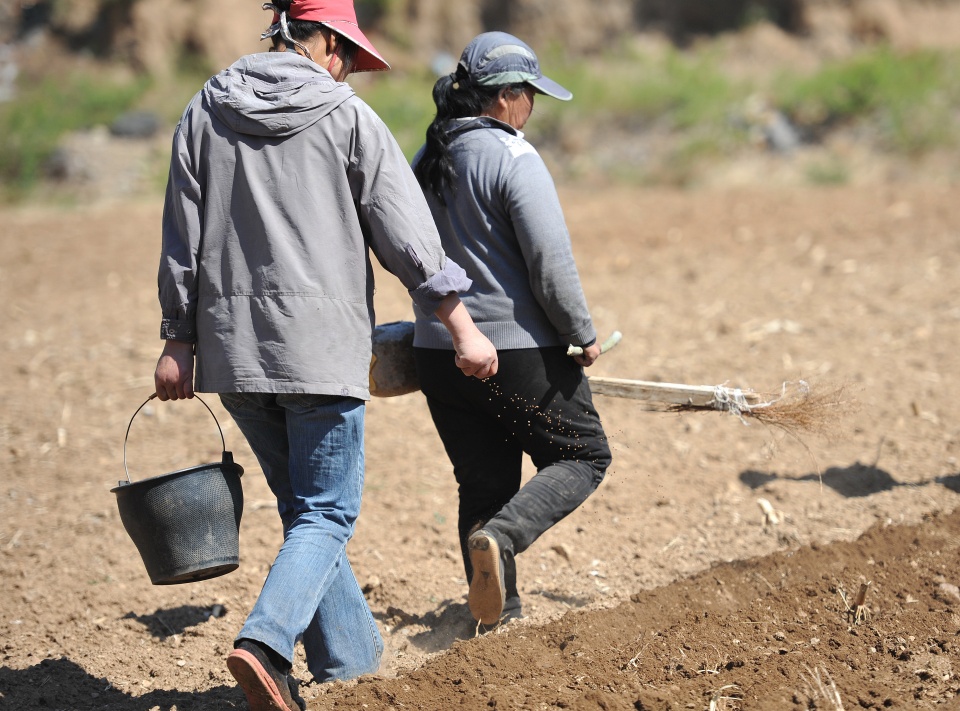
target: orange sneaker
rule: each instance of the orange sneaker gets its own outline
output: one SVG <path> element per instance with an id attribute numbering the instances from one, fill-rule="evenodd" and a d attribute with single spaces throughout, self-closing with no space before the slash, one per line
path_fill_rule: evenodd
<path id="1" fill-rule="evenodd" d="M 305 708 L 294 700 L 289 687 L 288 676 L 277 669 L 270 661 L 267 655 L 261 647 L 249 640 L 242 640 L 234 651 L 227 656 L 227 667 L 246 696 L 250 711 L 300 711 Z"/>

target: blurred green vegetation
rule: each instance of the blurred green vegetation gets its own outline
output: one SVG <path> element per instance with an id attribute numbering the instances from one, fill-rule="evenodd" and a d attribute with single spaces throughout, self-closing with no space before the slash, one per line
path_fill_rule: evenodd
<path id="1" fill-rule="evenodd" d="M 662 57 L 654 58 L 644 55 L 610 56 L 591 64 L 576 64 L 550 63 L 550 75 L 574 93 L 575 101 L 571 106 L 572 115 L 585 119 L 595 119 L 599 113 L 614 120 L 651 121 L 667 117 L 675 128 L 683 129 L 707 122 L 721 121 L 730 104 L 750 92 L 749 87 L 741 86 L 722 74 L 710 53 L 688 54 L 671 50 Z"/>
<path id="2" fill-rule="evenodd" d="M 813 185 L 826 186 L 846 184 L 849 180 L 849 168 L 844 164 L 842 160 L 835 156 L 828 156 L 830 157 L 811 163 L 806 169 L 806 174 L 807 180 Z"/>
<path id="3" fill-rule="evenodd" d="M 397 0 L 356 0 L 355 7 L 357 15 L 358 23 L 361 27 L 376 26 L 388 15 L 395 4 Z"/>
<path id="4" fill-rule="evenodd" d="M 787 75 L 775 82 L 775 102 L 797 124 L 822 132 L 836 126 L 868 118 L 876 130 L 881 148 L 910 155 L 917 155 L 941 147 L 954 145 L 957 138 L 957 111 L 960 106 L 960 61 L 956 53 L 924 51 L 904 55 L 882 48 L 847 62 L 836 63 L 826 66 L 813 76 L 804 77 Z"/>
<path id="5" fill-rule="evenodd" d="M 812 74 L 782 71 L 768 76 L 765 81 L 737 79 L 725 74 L 717 56 L 709 49 L 696 51 L 667 51 L 655 57 L 622 49 L 586 61 L 550 51 L 542 58 L 549 75 L 572 90 L 576 99 L 569 104 L 539 100 L 527 134 L 535 144 L 563 149 L 565 135 L 618 131 L 639 135 L 648 130 L 670 138 L 666 161 L 642 177 L 630 166 L 613 166 L 607 171 L 613 178 L 682 184 L 699 164 L 739 150 L 751 139 L 743 108 L 750 97 L 762 95 L 769 106 L 783 113 L 806 140 L 819 141 L 836 129 L 854 126 L 877 149 L 911 157 L 958 144 L 960 113 L 960 56 L 954 52 L 920 51 L 903 55 L 881 47 L 848 60 L 826 64 Z M 41 177 L 43 165 L 65 133 L 110 123 L 129 109 L 154 110 L 172 127 L 189 98 L 209 75 L 209 69 L 186 57 L 175 80 L 162 84 L 129 74 L 107 79 L 91 70 L 20 84 L 17 99 L 0 105 L 0 179 L 7 195 L 27 193 Z M 408 159 L 413 157 L 434 114 L 431 93 L 435 78 L 425 66 L 422 70 L 356 75 L 350 82 L 393 131 Z M 812 183 L 842 182 L 847 169 L 833 161 L 807 171 Z"/>
<path id="6" fill-rule="evenodd" d="M 719 72 L 709 55 L 688 56 L 680 52 L 672 52 L 660 61 L 640 55 L 612 55 L 584 63 L 573 62 L 559 55 L 542 60 L 550 76 L 573 92 L 575 99 L 569 104 L 559 105 L 548 99 L 540 99 L 535 106 L 536 121 L 532 121 L 526 131 L 531 140 L 548 139 L 563 128 L 584 124 L 615 123 L 640 128 L 646 124 L 667 122 L 679 132 L 723 123 L 731 105 L 749 94 L 751 87 L 737 85 Z M 403 74 L 396 72 L 350 78 L 357 92 L 390 127 L 407 156 L 411 157 L 422 143 L 425 130 L 435 113 L 431 94 L 435 77 L 427 71 Z"/>
<path id="7" fill-rule="evenodd" d="M 40 176 L 43 163 L 55 149 L 61 137 L 68 132 L 110 122 L 144 96 L 151 83 L 145 78 L 109 81 L 87 74 L 79 73 L 71 76 L 47 77 L 43 82 L 20 86 L 17 99 L 0 105 L 0 134 L 5 138 L 0 144 L 0 179 L 13 191 L 24 191 L 33 186 Z"/>
<path id="8" fill-rule="evenodd" d="M 392 71 L 387 73 L 377 72 L 355 75 L 348 80 L 357 93 L 380 117 L 390 129 L 410 161 L 423 142 L 426 129 L 435 114 L 432 91 L 436 77 L 425 68 L 419 71 L 407 72 Z"/>

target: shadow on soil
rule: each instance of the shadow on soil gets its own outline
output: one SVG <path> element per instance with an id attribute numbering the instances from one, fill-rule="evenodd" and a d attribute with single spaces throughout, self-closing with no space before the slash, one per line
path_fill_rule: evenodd
<path id="1" fill-rule="evenodd" d="M 960 493 L 960 473 L 936 478 L 936 482 L 941 484 L 946 488 L 956 493 Z M 960 708 L 960 700 L 958 700 L 958 708 Z"/>
<path id="2" fill-rule="evenodd" d="M 829 487 L 841 495 L 849 498 L 869 496 L 903 486 L 914 487 L 919 485 L 899 483 L 887 471 L 872 465 L 857 463 L 847 467 L 831 467 L 821 474 L 813 473 L 797 477 L 781 476 L 775 473 L 750 470 L 740 473 L 740 479 L 743 484 L 755 490 L 773 481 L 817 482 Z M 947 477 L 935 480 L 954 491 L 960 491 L 960 481 L 954 481 L 952 485 L 945 480 L 958 477 Z"/>
<path id="3" fill-rule="evenodd" d="M 153 637 L 163 640 L 178 634 L 182 634 L 187 628 L 196 626 L 208 621 L 212 616 L 221 616 L 225 613 L 222 609 L 217 614 L 214 607 L 186 606 L 181 606 L 176 608 L 160 609 L 150 615 L 137 615 L 132 612 L 125 614 L 122 619 L 132 619 L 142 624 Z"/>
<path id="4" fill-rule="evenodd" d="M 25 711 L 36 709 L 69 709 L 73 711 L 149 711 L 153 709 L 170 709 L 174 707 L 179 711 L 214 711 L 247 708 L 243 693 L 238 688 L 221 686 L 202 692 L 185 692 L 170 690 L 153 690 L 137 697 L 115 689 L 107 679 L 92 676 L 76 663 L 66 658 L 44 660 L 32 667 L 20 671 L 0 667 L 0 707 Z"/>

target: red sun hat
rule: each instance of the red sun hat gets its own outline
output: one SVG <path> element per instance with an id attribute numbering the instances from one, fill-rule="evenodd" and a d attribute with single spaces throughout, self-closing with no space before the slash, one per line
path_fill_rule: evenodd
<path id="1" fill-rule="evenodd" d="M 350 40 L 358 46 L 358 50 L 354 72 L 390 70 L 390 66 L 363 33 L 358 26 L 353 0 L 292 0 L 288 15 L 290 19 L 304 21 L 318 22 Z M 275 14 L 274 23 L 279 21 L 279 15 Z"/>

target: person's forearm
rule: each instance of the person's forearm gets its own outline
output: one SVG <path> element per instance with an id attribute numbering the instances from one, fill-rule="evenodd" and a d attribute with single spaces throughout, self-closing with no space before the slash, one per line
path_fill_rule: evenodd
<path id="1" fill-rule="evenodd" d="M 456 293 L 450 293 L 442 300 L 435 314 L 448 330 L 452 338 L 455 352 L 455 363 L 465 375 L 482 379 L 495 375 L 498 370 L 498 359 L 495 347 L 479 329 Z"/>
<path id="2" fill-rule="evenodd" d="M 441 302 L 435 314 L 451 335 L 455 347 L 466 338 L 473 336 L 479 331 L 457 294 L 448 294 Z"/>

